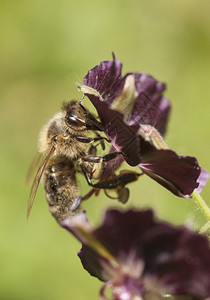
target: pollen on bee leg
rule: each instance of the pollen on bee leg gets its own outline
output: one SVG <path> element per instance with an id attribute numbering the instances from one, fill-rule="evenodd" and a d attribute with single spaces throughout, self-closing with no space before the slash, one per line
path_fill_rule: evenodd
<path id="1" fill-rule="evenodd" d="M 79 195 L 78 197 L 76 197 L 71 206 L 71 210 L 74 211 L 80 206 L 82 199 L 81 195 L 80 197 Z"/>
<path id="2" fill-rule="evenodd" d="M 99 163 L 94 163 L 92 172 L 91 173 L 91 178 L 96 180 L 100 178 L 102 174 L 104 169 L 103 158 L 101 158 Z"/>

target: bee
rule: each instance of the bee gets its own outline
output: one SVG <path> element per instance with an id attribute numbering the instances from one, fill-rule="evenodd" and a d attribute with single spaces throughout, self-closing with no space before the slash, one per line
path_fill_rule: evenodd
<path id="1" fill-rule="evenodd" d="M 42 129 L 39 136 L 39 142 L 38 153 L 30 170 L 28 178 L 31 178 L 31 173 L 35 166 L 41 160 L 36 174 L 33 181 L 28 203 L 27 217 L 28 219 L 41 178 L 45 190 L 45 194 L 49 207 L 51 213 L 59 223 L 66 218 L 81 212 L 80 204 L 82 200 L 79 189 L 77 185 L 76 175 L 78 166 L 84 174 L 88 184 L 95 189 L 115 189 L 122 190 L 127 183 L 136 180 L 138 176 L 135 172 L 124 173 L 107 180 L 101 180 L 104 169 L 104 164 L 122 154 L 121 152 L 113 152 L 103 156 L 96 156 L 96 146 L 88 147 L 98 141 L 102 145 L 103 151 L 105 148 L 104 141 L 110 142 L 106 136 L 100 136 L 98 132 L 104 132 L 103 125 L 78 101 L 72 100 L 62 105 L 62 110 L 47 122 Z M 88 136 L 89 131 L 94 132 L 95 137 Z M 91 179 L 99 180 L 98 183 L 93 184 Z"/>

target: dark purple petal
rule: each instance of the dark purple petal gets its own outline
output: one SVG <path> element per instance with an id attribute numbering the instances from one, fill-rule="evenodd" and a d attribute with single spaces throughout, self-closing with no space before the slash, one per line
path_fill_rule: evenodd
<path id="1" fill-rule="evenodd" d="M 186 294 L 201 297 L 206 297 L 210 292 L 210 284 L 209 280 L 210 266 L 209 250 L 210 251 L 208 240 L 202 236 L 192 232 L 184 227 L 176 228 L 165 224 L 165 228 L 160 222 L 159 225 L 153 228 L 142 242 L 143 254 L 144 260 L 146 263 L 144 277 L 155 275 L 165 288 L 169 294 L 183 295 Z"/>
<path id="2" fill-rule="evenodd" d="M 142 249 L 138 246 L 143 242 L 149 240 L 150 242 L 150 238 L 153 234 L 153 226 L 159 233 L 168 230 L 171 235 L 171 228 L 161 223 L 157 226 L 156 221 L 155 223 L 153 212 L 150 210 L 140 211 L 136 211 L 130 210 L 124 213 L 117 210 L 108 210 L 105 215 L 104 221 L 102 225 L 98 228 L 93 231 L 93 236 L 115 257 L 127 257 L 132 249 L 135 249 L 135 253 L 137 253 L 139 257 L 141 257 Z M 92 251 L 88 246 L 83 244 L 82 252 L 81 250 L 79 256 L 83 258 L 83 251 Z M 166 245 L 169 249 L 173 249 L 173 245 L 174 244 L 170 243 Z"/>
<path id="3" fill-rule="evenodd" d="M 170 103 L 167 98 L 163 97 L 162 96 L 161 101 L 160 99 L 158 107 L 160 109 L 155 112 L 157 113 L 155 117 L 155 118 L 157 121 L 154 125 L 155 128 L 164 136 L 166 132 L 167 129 L 167 125 L 171 109 L 171 107 Z"/>
<path id="4" fill-rule="evenodd" d="M 142 293 L 158 293 L 154 286 L 154 282 L 158 283 L 160 295 L 163 292 L 174 295 L 187 295 L 203 299 L 210 296 L 210 249 L 208 239 L 183 227 L 176 227 L 164 222 L 156 221 L 151 210 L 143 211 L 132 211 L 122 212 L 115 210 L 110 210 L 106 212 L 105 219 L 102 225 L 91 232 L 90 244 L 86 243 L 82 246 L 79 256 L 85 269 L 92 275 L 104 281 L 108 281 L 113 289 L 119 287 L 132 293 L 136 293 L 142 296 Z M 113 265 L 94 249 L 93 240 L 98 241 L 115 259 L 118 265 Z M 135 265 L 139 265 L 143 267 L 135 275 Z M 68 228 L 70 223 L 66 224 L 66 228 L 72 232 L 72 228 Z"/>
<path id="5" fill-rule="evenodd" d="M 138 96 L 132 110 L 129 122 L 131 124 L 149 124 L 154 127 L 163 135 L 165 132 L 169 114 L 170 112 L 170 104 L 169 100 L 163 97 L 162 94 L 166 88 L 165 84 L 157 81 L 151 75 L 138 73 L 134 73 L 135 75 L 135 84 L 138 92 Z"/>
<path id="6" fill-rule="evenodd" d="M 90 275 L 95 277 L 102 281 L 106 281 L 109 280 L 110 275 L 106 273 L 106 269 L 105 271 L 102 264 L 106 265 L 110 263 L 107 261 L 105 262 L 101 256 L 94 251 L 89 247 L 83 245 L 81 249 L 78 253 L 78 255 L 80 259 L 84 269 L 88 272 L 89 272 Z"/>
<path id="7" fill-rule="evenodd" d="M 113 61 L 103 61 L 98 65 L 91 69 L 84 78 L 83 80 L 83 84 L 92 88 L 98 92 L 100 93 L 104 100 L 110 97 L 110 91 L 115 83 L 120 79 L 121 75 L 122 64 L 116 59 L 114 55 L 113 56 Z"/>
<path id="8" fill-rule="evenodd" d="M 123 152 L 125 155 L 125 159 L 130 165 L 134 166 L 140 163 L 140 153 L 136 150 L 140 148 L 140 142 L 139 138 L 136 138 L 138 129 L 135 125 L 129 126 L 123 122 L 123 114 L 119 112 L 113 110 L 109 107 L 107 103 L 100 101 L 100 103 L 95 96 L 91 96 L 92 102 L 101 116 L 101 120 L 103 127 L 104 125 L 105 130 L 111 141 L 113 146 L 119 151 Z"/>
<path id="9" fill-rule="evenodd" d="M 154 147 L 144 140 L 138 135 L 138 131 L 139 127 L 138 125 L 130 125 L 126 124 L 123 120 L 123 114 L 117 111 L 112 110 L 106 102 L 98 101 L 97 96 L 91 95 L 92 102 L 101 116 L 101 120 L 102 124 L 105 129 L 105 131 L 110 139 L 112 144 L 117 151 L 124 153 L 124 158 L 127 163 L 132 166 L 138 165 L 141 161 L 141 156 L 150 151 L 154 150 Z"/>
<path id="10" fill-rule="evenodd" d="M 149 124 L 156 127 L 162 135 L 165 133 L 170 109 L 170 104 L 168 99 L 164 98 L 162 94 L 166 87 L 164 83 L 159 82 L 150 75 L 138 73 L 128 73 L 123 77 L 121 77 L 121 71 L 122 65 L 114 56 L 113 61 L 104 61 L 90 70 L 84 78 L 83 83 L 84 85 L 93 89 L 99 94 L 96 96 L 93 91 L 86 91 L 85 93 L 89 98 L 98 111 L 99 116 L 106 124 L 110 122 L 103 114 L 105 110 L 99 110 L 99 106 L 102 101 L 107 103 L 111 109 L 123 113 L 125 122 L 128 116 L 127 124 L 140 126 L 140 124 Z M 97 106 L 95 104 L 99 102 Z"/>
<path id="11" fill-rule="evenodd" d="M 164 135 L 166 131 L 166 126 L 167 124 L 170 111 L 170 104 L 167 98 L 162 97 L 158 102 L 152 101 L 152 99 L 148 97 L 145 93 L 141 93 L 138 97 L 133 107 L 133 108 L 128 124 L 132 125 L 133 124 L 148 124 L 155 127 L 161 134 L 162 135 Z"/>
<path id="12" fill-rule="evenodd" d="M 148 97 L 154 101 L 158 101 L 160 99 L 162 92 L 166 89 L 166 85 L 163 83 L 156 81 L 153 77 L 153 76 L 143 73 L 135 73 L 135 81 L 137 90 L 140 95 L 142 92 L 148 95 Z"/>
<path id="13" fill-rule="evenodd" d="M 141 237 L 143 233 L 154 225 L 154 220 L 153 211 L 149 210 L 142 212 L 137 212 L 130 210 L 125 213 L 123 213 L 117 210 L 107 210 L 103 224 L 99 228 L 94 231 L 94 237 L 98 239 L 109 251 L 114 257 L 129 254 L 131 248 L 135 248 L 138 252 L 138 247 Z"/>
<path id="14" fill-rule="evenodd" d="M 141 163 L 139 165 L 143 172 L 155 180 L 173 193 L 178 196 L 185 197 L 189 198 L 192 193 L 199 185 L 198 180 L 201 170 L 197 161 L 194 157 L 184 156 L 178 156 L 174 151 L 170 150 L 156 150 L 149 154 L 144 156 Z"/>
<path id="15" fill-rule="evenodd" d="M 159 278 L 164 284 L 167 288 L 168 292 L 172 294 L 187 294 L 195 296 L 204 296 L 210 295 L 209 276 L 210 265 L 209 254 L 209 247 L 207 239 L 205 239 L 197 234 L 194 234 L 186 229 L 183 229 L 179 238 L 176 242 L 175 251 L 170 253 L 164 253 L 165 258 L 159 254 L 159 258 L 156 254 L 153 258 L 153 262 L 155 266 L 156 274 Z"/>
<path id="16" fill-rule="evenodd" d="M 140 164 L 140 139 L 138 135 L 140 124 L 149 124 L 156 127 L 161 133 L 165 133 L 170 109 L 170 105 L 168 100 L 161 95 L 165 89 L 165 84 L 159 82 L 149 75 L 137 73 L 128 73 L 123 77 L 121 77 L 121 64 L 114 56 L 112 61 L 104 61 L 90 70 L 84 78 L 83 82 L 84 86 L 79 87 L 87 95 L 95 107 L 101 120 L 102 124 L 114 147 L 119 151 L 124 153 L 126 162 L 132 166 Z"/>
<path id="17" fill-rule="evenodd" d="M 83 266 L 91 275 L 96 277 L 103 281 L 107 281 L 109 277 L 106 273 L 108 273 L 103 269 L 103 265 L 110 265 L 110 268 L 112 268 L 111 263 L 115 260 L 99 240 L 99 239 L 95 238 L 94 234 L 94 230 L 87 218 L 85 212 L 84 212 L 69 218 L 67 218 L 62 221 L 60 225 L 74 235 L 82 244 L 82 249 L 78 252 L 78 256 L 79 256 L 82 262 Z"/>
<path id="18" fill-rule="evenodd" d="M 209 250 L 209 245 L 208 240 L 203 237 L 199 235 L 183 229 L 182 234 L 176 245 L 176 250 L 166 261 L 159 265 L 159 270 L 156 271 L 160 276 L 164 283 L 172 294 L 187 294 L 196 296 L 205 297 L 210 296 L 210 286 L 209 275 L 210 267 Z"/>
<path id="19" fill-rule="evenodd" d="M 150 210 L 142 212 L 129 211 L 125 213 L 115 210 L 110 210 L 106 212 L 104 221 L 102 225 L 98 228 L 93 231 L 94 239 L 98 240 L 108 251 L 112 255 L 117 258 L 122 257 L 126 259 L 129 255 L 131 249 L 135 249 L 139 256 L 141 255 L 139 249 L 138 249 L 141 237 L 144 233 L 146 231 L 154 225 L 153 212 Z M 79 251 L 78 255 L 81 260 L 84 269 L 88 271 L 90 275 L 94 276 L 103 281 L 107 281 L 111 278 L 107 271 L 113 269 L 109 261 L 105 261 L 104 258 L 92 249 L 91 245 L 87 245 L 83 243 L 82 249 Z M 65 228 L 72 232 L 72 229 L 65 226 Z"/>

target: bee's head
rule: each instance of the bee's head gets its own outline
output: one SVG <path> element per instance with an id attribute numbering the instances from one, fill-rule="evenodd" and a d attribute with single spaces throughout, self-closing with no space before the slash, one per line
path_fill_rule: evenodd
<path id="1" fill-rule="evenodd" d="M 78 101 L 73 100 L 67 103 L 64 103 L 62 109 L 65 113 L 65 121 L 66 125 L 72 129 L 81 131 L 82 130 L 86 130 L 87 115 L 87 111 L 86 110 Z"/>

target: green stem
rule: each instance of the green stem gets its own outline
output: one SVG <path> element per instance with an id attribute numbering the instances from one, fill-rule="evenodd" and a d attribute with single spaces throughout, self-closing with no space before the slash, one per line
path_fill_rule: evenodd
<path id="1" fill-rule="evenodd" d="M 192 194 L 193 199 L 194 197 L 195 202 L 199 208 L 200 208 L 204 215 L 207 219 L 209 222 L 210 220 L 210 209 L 203 199 L 200 195 L 195 189 L 193 193 Z"/>
<path id="2" fill-rule="evenodd" d="M 204 233 L 208 234 L 210 230 L 210 221 L 207 221 L 202 227 L 199 232 L 202 234 L 206 234 Z"/>

